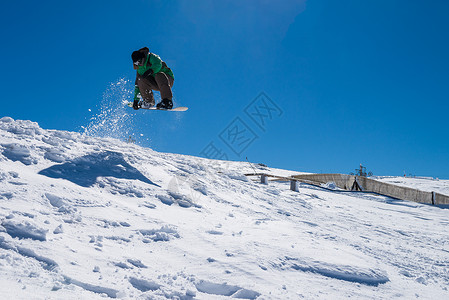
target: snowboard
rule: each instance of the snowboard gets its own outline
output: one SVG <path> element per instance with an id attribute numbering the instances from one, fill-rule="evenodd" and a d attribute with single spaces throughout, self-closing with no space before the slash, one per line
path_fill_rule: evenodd
<path id="1" fill-rule="evenodd" d="M 175 107 L 171 109 L 161 109 L 155 107 L 157 106 L 152 106 L 154 107 L 145 108 L 141 107 L 140 109 L 154 110 L 163 111 L 175 111 L 180 112 L 189 110 L 188 109 L 188 107 Z M 133 102 L 130 102 L 126 105 L 132 108 L 133 106 Z"/>

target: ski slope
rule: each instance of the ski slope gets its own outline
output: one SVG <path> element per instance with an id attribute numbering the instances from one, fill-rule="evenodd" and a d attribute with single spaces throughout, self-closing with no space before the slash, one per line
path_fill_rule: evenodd
<path id="1" fill-rule="evenodd" d="M 338 193 L 302 184 L 297 192 L 289 191 L 289 183 L 272 182 L 265 186 L 242 175 L 253 172 L 248 163 L 210 160 L 196 157 L 158 152 L 114 139 L 97 138 L 73 132 L 41 129 L 37 123 L 2 117 L 0 121 L 0 293 L 4 299 L 230 299 L 345 299 L 351 297 L 359 299 L 449 299 L 449 271 L 449 210 L 441 208 L 366 194 Z M 256 166 L 257 171 L 285 175 L 297 173 Z M 449 190 L 448 181 L 438 181 L 439 188 Z M 425 188 L 432 189 L 436 181 L 426 180 Z"/>

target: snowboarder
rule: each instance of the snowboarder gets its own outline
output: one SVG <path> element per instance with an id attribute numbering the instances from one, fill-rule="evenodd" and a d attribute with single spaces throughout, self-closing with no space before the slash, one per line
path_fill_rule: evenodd
<path id="1" fill-rule="evenodd" d="M 173 105 L 171 88 L 174 82 L 174 75 L 170 68 L 161 59 L 158 55 L 149 52 L 149 48 L 145 47 L 132 53 L 132 58 L 134 69 L 137 70 L 135 85 L 133 108 L 135 109 L 151 107 L 155 105 L 153 90 L 160 91 L 162 101 L 156 105 L 157 108 L 168 109 L 172 109 Z M 139 101 L 138 95 L 140 94 L 143 101 Z"/>

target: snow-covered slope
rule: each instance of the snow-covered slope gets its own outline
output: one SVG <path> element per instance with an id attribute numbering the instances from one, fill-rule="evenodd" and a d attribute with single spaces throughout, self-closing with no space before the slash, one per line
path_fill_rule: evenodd
<path id="1" fill-rule="evenodd" d="M 77 133 L 42 129 L 35 123 L 3 117 L 0 121 L 0 292 L 2 299 L 93 299 L 105 297 L 139 299 L 297 299 L 306 298 L 341 299 L 350 297 L 374 299 L 408 298 L 444 299 L 449 297 L 449 247 L 448 240 L 449 210 L 365 194 L 341 194 L 301 184 L 299 193 L 290 191 L 288 183 L 273 182 L 266 186 L 248 179 L 242 174 L 253 172 L 248 163 L 210 160 L 187 156 L 162 153 L 112 139 L 94 138 Z M 264 168 L 259 170 L 278 174 L 282 171 Z"/>

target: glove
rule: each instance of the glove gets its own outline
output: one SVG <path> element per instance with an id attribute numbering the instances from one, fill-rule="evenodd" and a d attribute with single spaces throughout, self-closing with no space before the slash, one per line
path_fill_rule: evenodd
<path id="1" fill-rule="evenodd" d="M 138 110 L 140 108 L 139 101 L 138 100 L 134 100 L 133 104 L 133 108 L 134 110 Z"/>

